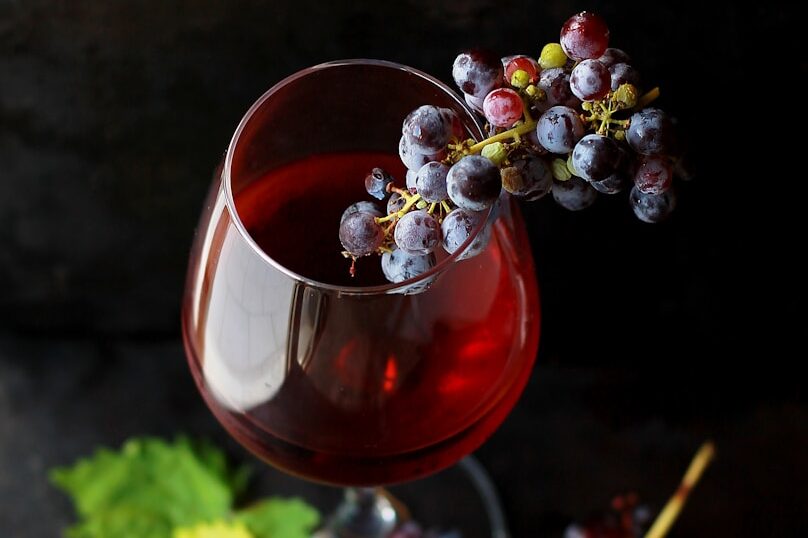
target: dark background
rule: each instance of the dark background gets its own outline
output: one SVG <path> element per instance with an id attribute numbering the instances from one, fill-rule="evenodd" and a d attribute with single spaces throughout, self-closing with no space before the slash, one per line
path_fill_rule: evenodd
<path id="1" fill-rule="evenodd" d="M 5 537 L 53 536 L 73 518 L 68 501 L 46 483 L 46 469 L 86 454 L 99 444 L 116 446 L 131 435 L 188 433 L 213 437 L 245 461 L 250 456 L 228 441 L 194 390 L 179 340 L 179 306 L 187 253 L 204 193 L 235 126 L 252 101 L 282 77 L 318 62 L 351 57 L 381 58 L 412 65 L 449 82 L 452 58 L 465 46 L 487 46 L 500 53 L 537 53 L 570 15 L 585 8 L 600 12 L 610 25 L 613 45 L 629 51 L 645 79 L 662 86 L 661 106 L 679 117 L 687 132 L 698 177 L 681 188 L 679 208 L 670 222 L 653 227 L 634 220 L 624 196 L 604 199 L 586 213 L 569 214 L 547 199 L 526 208 L 543 301 L 542 344 L 532 381 L 511 417 L 478 454 L 500 488 L 514 536 L 558 536 L 566 523 L 607 505 L 613 494 L 632 488 L 655 507 L 667 500 L 696 447 L 708 437 L 717 441 L 719 457 L 697 490 L 672 536 L 796 536 L 808 533 L 808 407 L 799 368 L 804 356 L 799 279 L 806 269 L 796 258 L 806 249 L 800 220 L 806 157 L 788 143 L 799 122 L 799 79 L 808 75 L 800 31 L 790 25 L 802 16 L 791 8 L 764 1 L 749 10 L 724 2 L 687 6 L 674 2 L 395 2 L 153 2 L 0 1 L 0 529 Z"/>

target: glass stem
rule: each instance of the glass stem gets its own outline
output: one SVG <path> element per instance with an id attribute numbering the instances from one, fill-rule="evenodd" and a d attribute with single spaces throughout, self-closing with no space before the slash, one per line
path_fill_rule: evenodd
<path id="1" fill-rule="evenodd" d="M 392 532 L 398 520 L 398 515 L 395 508 L 388 498 L 381 494 L 377 488 L 346 488 L 343 501 L 331 517 L 324 532 L 318 534 L 317 538 L 385 538 Z"/>

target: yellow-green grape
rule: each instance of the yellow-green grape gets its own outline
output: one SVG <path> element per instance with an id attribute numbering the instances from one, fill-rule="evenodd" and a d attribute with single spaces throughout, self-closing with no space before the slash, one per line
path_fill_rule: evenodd
<path id="1" fill-rule="evenodd" d="M 565 160 L 557 158 L 552 161 L 551 165 L 553 176 L 556 180 L 561 181 L 565 181 L 569 180 L 572 176 Z"/>
<path id="2" fill-rule="evenodd" d="M 575 169 L 572 163 L 572 153 L 570 153 L 566 162 L 566 166 L 569 172 L 573 175 L 577 176 L 579 175 Z"/>
<path id="3" fill-rule="evenodd" d="M 637 104 L 638 96 L 637 88 L 633 85 L 628 83 L 625 83 L 620 85 L 614 93 L 614 99 L 620 106 L 620 108 L 632 108 Z"/>
<path id="4" fill-rule="evenodd" d="M 510 84 L 514 87 L 519 89 L 526 88 L 530 82 L 530 75 L 525 71 L 521 69 L 517 69 L 513 74 L 511 78 Z"/>
<path id="5" fill-rule="evenodd" d="M 567 61 L 567 57 L 559 43 L 547 43 L 542 49 L 539 60 L 539 63 L 542 69 L 546 69 L 563 67 Z"/>
<path id="6" fill-rule="evenodd" d="M 507 152 L 505 146 L 500 142 L 494 142 L 483 147 L 481 154 L 482 156 L 487 158 L 497 166 L 499 166 L 507 159 Z"/>

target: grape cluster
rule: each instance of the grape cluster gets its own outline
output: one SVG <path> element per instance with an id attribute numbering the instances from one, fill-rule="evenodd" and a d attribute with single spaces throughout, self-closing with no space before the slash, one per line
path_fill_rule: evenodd
<path id="1" fill-rule="evenodd" d="M 386 202 L 386 215 L 373 202 L 361 201 L 348 206 L 342 217 L 339 233 L 345 256 L 353 260 L 374 253 L 380 253 L 382 272 L 390 282 L 399 283 L 421 276 L 436 266 L 437 254 L 441 249 L 450 255 L 457 253 L 458 259 L 467 259 L 482 252 L 490 239 L 491 232 L 486 220 L 489 208 L 498 200 L 502 187 L 500 169 L 489 158 L 470 153 L 461 157 L 448 158 L 449 152 L 465 143 L 466 134 L 458 115 L 452 110 L 424 104 L 408 115 L 403 122 L 399 150 L 400 158 L 407 168 L 406 188 L 397 187 L 393 178 L 384 169 L 374 168 L 364 180 L 366 191 L 375 198 Z M 432 279 L 424 279 L 407 287 L 406 293 L 417 293 L 427 288 Z M 458 252 L 478 228 L 482 228 L 462 252 Z"/>
<path id="2" fill-rule="evenodd" d="M 640 503 L 637 495 L 633 492 L 614 497 L 608 510 L 590 517 L 584 522 L 571 524 L 565 529 L 564 538 L 638 538 L 646 534 L 651 518 L 651 512 L 648 506 Z"/>
<path id="3" fill-rule="evenodd" d="M 485 118 L 489 137 L 479 143 L 467 137 L 460 119 L 452 110 L 426 104 L 415 109 L 404 119 L 398 153 L 407 170 L 405 188 L 398 188 L 387 172 L 375 168 L 365 180 L 366 191 L 377 200 L 387 199 L 385 217 L 376 205 L 353 204 L 345 213 L 339 232 L 345 255 L 353 260 L 371 253 L 382 254 L 383 272 L 391 282 L 403 282 L 433 268 L 438 248 L 454 254 L 483 222 L 488 210 L 498 199 L 502 190 L 525 201 L 535 201 L 550 193 L 560 206 L 576 212 L 592 205 L 600 193 L 611 195 L 630 189 L 629 202 L 638 219 L 651 223 L 667 219 L 677 203 L 672 187 L 674 175 L 686 175 L 681 159 L 674 156 L 672 122 L 662 110 L 648 106 L 659 94 L 657 87 L 643 94 L 639 91 L 640 76 L 625 51 L 609 47 L 609 31 L 604 21 L 594 13 L 582 12 L 565 21 L 558 42 L 545 44 L 537 60 L 524 54 L 500 58 L 481 50 L 462 52 L 454 61 L 451 74 L 470 108 Z M 491 232 L 485 227 L 458 257 L 464 259 L 483 252 Z"/>

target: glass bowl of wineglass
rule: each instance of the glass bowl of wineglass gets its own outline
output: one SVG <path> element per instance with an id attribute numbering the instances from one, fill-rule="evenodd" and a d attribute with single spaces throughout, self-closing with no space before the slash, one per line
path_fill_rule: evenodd
<path id="1" fill-rule="evenodd" d="M 336 235 L 341 213 L 351 203 L 367 198 L 362 178 L 374 167 L 383 167 L 399 179 L 406 173 L 397 153 L 403 117 L 423 103 L 454 109 L 471 139 L 483 139 L 482 126 L 465 104 L 442 82 L 407 66 L 372 60 L 350 60 L 319 65 L 294 74 L 271 88 L 250 108 L 238 126 L 210 190 L 191 251 L 182 315 L 185 350 L 196 384 L 215 417 L 236 440 L 262 460 L 284 472 L 311 481 L 353 488 L 350 498 L 362 500 L 372 488 L 410 481 L 442 471 L 479 447 L 508 415 L 526 384 L 536 356 L 539 333 L 539 303 L 534 268 L 524 224 L 510 197 L 503 197 L 465 244 L 470 244 L 483 226 L 491 226 L 491 239 L 483 253 L 460 261 L 461 247 L 418 278 L 395 284 L 385 281 L 377 262 L 358 260 L 356 277 L 350 276 Z"/>

